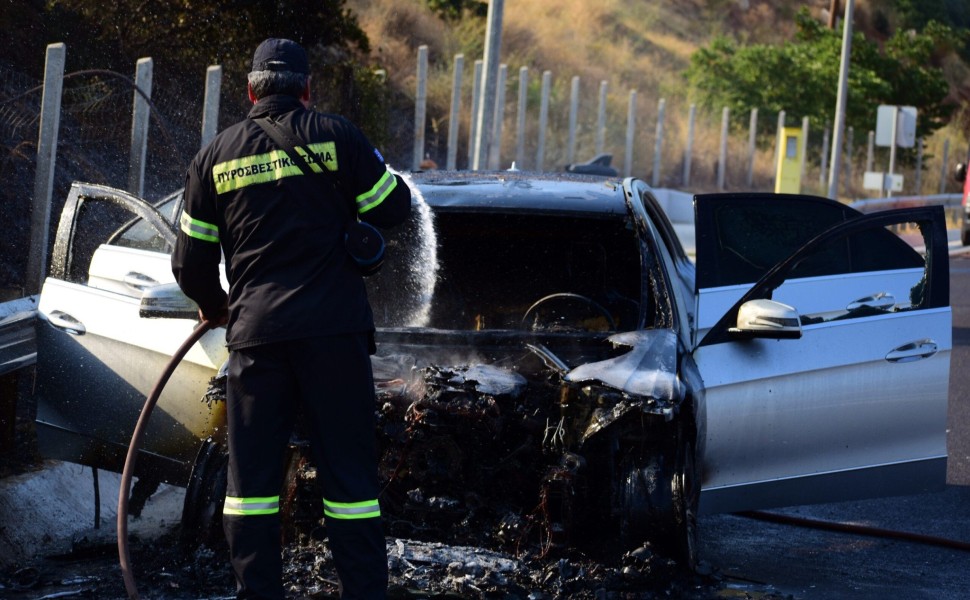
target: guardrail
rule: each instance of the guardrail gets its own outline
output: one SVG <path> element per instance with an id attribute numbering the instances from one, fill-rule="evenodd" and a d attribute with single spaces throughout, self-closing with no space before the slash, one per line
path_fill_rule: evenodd
<path id="1" fill-rule="evenodd" d="M 37 349 L 35 325 L 36 321 L 38 296 L 35 295 L 0 303 L 0 376 L 36 363 Z"/>
<path id="2" fill-rule="evenodd" d="M 961 204 L 962 194 L 940 194 L 938 195 L 919 195 L 872 199 L 861 199 L 851 202 L 849 206 L 864 213 L 901 208 L 942 205 L 949 210 L 959 208 Z"/>

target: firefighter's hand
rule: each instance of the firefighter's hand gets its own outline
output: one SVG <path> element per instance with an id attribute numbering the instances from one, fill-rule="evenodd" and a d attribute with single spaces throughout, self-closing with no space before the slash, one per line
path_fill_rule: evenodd
<path id="1" fill-rule="evenodd" d="M 204 311 L 201 307 L 199 310 L 199 316 L 200 320 L 208 320 L 213 327 L 216 327 L 226 325 L 228 320 L 228 305 L 224 305 L 213 311 Z"/>

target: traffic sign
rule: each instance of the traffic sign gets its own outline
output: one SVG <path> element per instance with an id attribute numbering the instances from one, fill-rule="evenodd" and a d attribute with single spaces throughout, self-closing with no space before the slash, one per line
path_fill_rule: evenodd
<path id="1" fill-rule="evenodd" d="M 896 146 L 907 148 L 915 146 L 917 114 L 917 109 L 912 106 L 899 106 L 896 130 Z M 891 146 L 893 123 L 893 111 L 898 107 L 891 105 L 879 105 L 877 112 L 877 120 L 875 142 L 877 146 Z"/>

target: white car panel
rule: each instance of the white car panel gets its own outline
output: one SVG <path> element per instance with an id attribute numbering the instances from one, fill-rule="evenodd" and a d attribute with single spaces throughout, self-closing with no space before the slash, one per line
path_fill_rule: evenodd
<path id="1" fill-rule="evenodd" d="M 50 322 L 53 315 L 67 315 L 83 326 L 84 334 L 116 341 L 122 346 L 129 346 L 154 352 L 166 357 L 171 356 L 194 329 L 195 321 L 183 319 L 147 319 L 139 317 L 139 300 L 127 295 L 48 278 L 43 289 L 38 310 L 42 318 Z M 185 361 L 210 369 L 218 369 L 229 355 L 224 342 L 225 328 L 219 328 L 209 332 L 186 354 Z M 144 373 L 144 380 L 134 386 L 147 395 L 159 373 Z"/>
<path id="2" fill-rule="evenodd" d="M 948 308 L 830 322 L 804 327 L 801 340 L 748 340 L 700 347 L 694 354 L 705 384 L 707 423 L 703 483 L 704 490 L 828 472 L 946 457 L 945 431 L 951 334 Z M 927 337 L 937 344 L 937 352 L 925 359 L 908 362 L 890 362 L 886 357 L 892 350 Z"/>
<path id="3" fill-rule="evenodd" d="M 164 283 L 175 282 L 172 272 L 170 255 L 133 248 L 103 244 L 94 252 L 90 265 L 88 284 L 89 286 L 139 298 L 143 289 Z"/>

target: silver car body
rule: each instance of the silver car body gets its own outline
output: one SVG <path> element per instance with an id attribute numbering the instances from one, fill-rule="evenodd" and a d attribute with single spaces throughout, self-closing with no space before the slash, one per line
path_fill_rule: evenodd
<path id="1" fill-rule="evenodd" d="M 634 395 L 655 390 L 690 400 L 697 427 L 697 459 L 702 479 L 700 512 L 721 512 L 941 489 L 946 469 L 946 410 L 951 331 L 950 309 L 939 290 L 948 283 L 947 258 L 937 242 L 943 216 L 932 211 L 898 213 L 899 223 L 921 222 L 927 237 L 927 264 L 887 228 L 897 225 L 886 216 L 857 217 L 849 212 L 824 225 L 797 212 L 818 205 L 837 212 L 836 203 L 803 197 L 789 203 L 803 231 L 772 245 L 771 264 L 743 256 L 744 246 L 722 241 L 714 213 L 738 202 L 754 214 L 762 204 L 775 210 L 790 199 L 778 196 L 714 195 L 696 197 L 697 263 L 690 261 L 646 183 L 633 179 L 616 182 L 505 174 L 414 176 L 422 197 L 414 212 L 463 211 L 562 212 L 626 219 L 639 240 L 639 252 L 657 262 L 664 289 L 652 291 L 670 301 L 669 334 L 624 333 L 614 341 L 646 356 L 643 343 L 668 354 L 663 360 L 566 365 L 575 380 L 591 379 Z M 142 402 L 163 364 L 195 324 L 188 320 L 147 320 L 137 316 L 141 290 L 172 281 L 168 260 L 179 197 L 170 198 L 163 215 L 145 202 L 117 190 L 79 184 L 71 191 L 74 201 L 104 201 L 129 208 L 133 219 L 92 249 L 86 265 L 70 246 L 80 235 L 75 215 L 62 216 L 53 268 L 41 295 L 39 423 L 44 451 L 51 456 L 117 470 Z M 193 348 L 166 390 L 146 442 L 147 461 L 166 466 L 164 480 L 183 484 L 202 439 L 221 431 L 221 409 L 201 402 L 208 380 L 227 357 L 219 329 Z M 854 251 L 876 239 L 873 251 L 886 259 L 861 270 L 840 271 L 838 259 L 825 264 L 828 272 L 803 276 L 785 258 L 812 244 L 814 235 L 851 221 L 839 240 L 868 235 Z M 740 336 L 731 331 L 743 301 L 766 298 L 788 305 L 802 318 L 800 337 Z M 419 318 L 403 328 L 397 323 L 378 334 L 392 337 L 423 328 Z M 913 302 L 910 295 L 928 280 L 936 288 L 930 301 Z M 432 304 L 434 289 L 415 285 L 407 292 Z M 736 280 L 724 281 L 717 273 L 734 273 Z M 382 300 L 371 295 L 380 318 Z M 502 286 L 503 281 L 483 281 L 483 286 Z M 774 239 L 771 229 L 761 230 L 764 239 Z M 743 267 L 727 268 L 728 260 L 737 260 Z"/>

